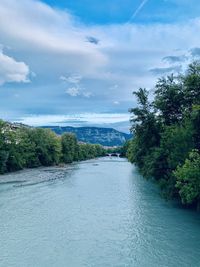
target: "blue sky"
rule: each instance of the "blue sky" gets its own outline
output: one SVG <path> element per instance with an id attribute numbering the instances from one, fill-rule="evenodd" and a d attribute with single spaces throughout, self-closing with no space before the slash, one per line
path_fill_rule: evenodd
<path id="1" fill-rule="evenodd" d="M 151 91 L 155 82 L 159 76 L 166 75 L 172 72 L 179 72 L 184 71 L 188 63 L 200 57 L 200 2 L 196 0 L 67 0 L 47 0 L 43 1 L 29 0 L 1 0 L 0 7 L 0 117 L 7 120 L 23 122 L 32 125 L 72 125 L 76 126 L 91 125 L 109 127 L 114 127 L 121 130 L 127 131 L 129 127 L 129 116 L 128 109 L 136 104 L 131 92 L 140 87 L 145 87 Z"/>
<path id="2" fill-rule="evenodd" d="M 45 0 L 46 3 L 56 8 L 66 9 L 83 22 L 89 24 L 98 24 L 121 23 L 126 23 L 137 9 L 143 1 L 139 0 L 59 0 L 61 1 L 53 0 Z M 169 23 L 177 21 L 183 21 L 186 19 L 197 17 L 199 16 L 200 6 L 197 0 L 147 0 L 142 8 L 142 12 L 138 13 L 134 20 L 135 23 L 154 23 L 159 22 Z"/>
<path id="3" fill-rule="evenodd" d="M 48 0 L 45 2 L 55 7 L 68 9 L 72 14 L 78 18 L 83 22 L 89 24 L 98 24 L 121 23 L 126 23 L 140 4 L 140 0 L 134 0 L 136 1 L 128 0 L 118 0 L 102 1 L 98 0 L 94 1 L 90 0 L 84 0 L 72 1 L 74 0 L 64 1 Z M 144 10 L 146 9 L 144 6 Z"/>

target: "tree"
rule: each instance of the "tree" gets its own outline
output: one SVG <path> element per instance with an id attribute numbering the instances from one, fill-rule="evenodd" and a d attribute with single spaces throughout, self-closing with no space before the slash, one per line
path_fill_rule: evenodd
<path id="1" fill-rule="evenodd" d="M 142 170 L 145 165 L 145 158 L 148 154 L 150 150 L 154 147 L 158 146 L 160 141 L 160 133 L 159 127 L 160 127 L 159 123 L 157 123 L 155 115 L 153 111 L 152 112 L 152 107 L 148 100 L 148 93 L 146 89 L 144 89 L 140 88 L 139 91 L 133 93 L 137 98 L 138 103 L 138 107 L 131 109 L 130 111 L 132 114 L 131 120 L 132 124 L 131 132 L 132 131 L 135 137 L 134 146 L 134 156 L 130 155 L 131 151 L 129 149 L 129 155 L 138 165 L 141 170 Z"/>
<path id="2" fill-rule="evenodd" d="M 196 61 L 189 65 L 187 72 L 185 76 L 183 76 L 184 90 L 184 103 L 186 110 L 188 110 L 190 112 L 192 111 L 193 105 L 200 105 L 200 62 Z"/>
<path id="3" fill-rule="evenodd" d="M 131 163 L 136 163 L 136 159 L 135 156 L 137 153 L 137 147 L 136 143 L 137 145 L 136 137 L 133 138 L 135 139 L 130 140 L 128 144 L 128 147 L 126 155 L 128 159 Z"/>
<path id="4" fill-rule="evenodd" d="M 174 77 L 176 76 L 172 75 L 165 78 L 161 78 L 156 85 L 155 96 L 154 105 L 158 112 L 162 121 L 165 125 L 171 125 L 181 121 L 183 113 L 183 102 L 184 98 L 183 91 L 183 86 L 181 81 Z"/>
<path id="5" fill-rule="evenodd" d="M 194 148 L 199 150 L 200 152 L 200 105 L 193 105 L 193 109 L 188 118 L 188 120 L 190 120 L 192 124 L 193 130 L 192 128 L 193 134 L 194 144 Z"/>
<path id="6" fill-rule="evenodd" d="M 155 87 L 154 99 L 150 103 L 148 99 L 148 92 L 144 89 L 140 89 L 133 94 L 137 97 L 138 106 L 130 110 L 132 114 L 131 120 L 134 137 L 128 145 L 127 155 L 129 160 L 137 165 L 144 176 L 149 177 L 153 177 L 160 185 L 166 197 L 172 197 L 176 196 L 181 197 L 183 203 L 189 204 L 197 201 L 197 195 L 198 176 L 191 178 L 191 183 L 188 179 L 186 184 L 183 183 L 183 177 L 186 172 L 185 168 L 189 171 L 188 176 L 193 175 L 191 166 L 193 166 L 195 171 L 195 176 L 198 172 L 198 166 L 196 169 L 191 158 L 186 161 L 191 150 L 196 149 L 196 157 L 200 151 L 200 62 L 195 62 L 190 64 L 186 73 L 177 77 L 173 75 L 159 79 Z M 187 167 L 177 167 L 178 166 L 185 166 Z"/>
<path id="7" fill-rule="evenodd" d="M 76 137 L 72 134 L 65 134 L 61 137 L 57 135 L 49 129 L 33 128 L 26 127 L 22 126 L 17 126 L 10 123 L 7 123 L 0 120 L 0 174 L 13 171 L 20 170 L 24 168 L 28 168 L 40 166 L 50 166 L 59 164 L 60 162 L 69 163 L 76 161 L 88 159 L 105 155 L 105 150 L 102 146 L 98 145 L 86 144 L 78 144 Z"/>
<path id="8" fill-rule="evenodd" d="M 46 166 L 50 166 L 59 163 L 61 155 L 61 146 L 60 141 L 58 136 L 50 130 L 49 129 L 45 129 L 37 128 L 38 129 L 33 129 L 30 136 L 31 140 L 35 145 L 35 149 L 38 160 L 40 164 L 41 165 Z"/>
<path id="9" fill-rule="evenodd" d="M 178 166 L 174 174 L 177 180 L 176 183 L 176 187 L 178 188 L 181 199 L 183 204 L 196 204 L 198 209 L 200 209 L 200 155 L 197 150 L 193 150 L 189 155 L 189 157 L 182 166 Z"/>
<path id="10" fill-rule="evenodd" d="M 6 126 L 5 121 L 4 123 L 1 119 L 0 122 L 0 174 L 2 174 L 6 172 L 7 170 L 7 165 L 6 165 L 9 154 L 7 149 L 6 140 L 6 136 L 5 138 L 6 132 Z"/>
<path id="11" fill-rule="evenodd" d="M 61 138 L 62 154 L 62 159 L 64 163 L 72 163 L 76 157 L 75 153 L 76 151 L 77 145 L 77 141 L 75 135 L 68 133 L 64 133 Z"/>

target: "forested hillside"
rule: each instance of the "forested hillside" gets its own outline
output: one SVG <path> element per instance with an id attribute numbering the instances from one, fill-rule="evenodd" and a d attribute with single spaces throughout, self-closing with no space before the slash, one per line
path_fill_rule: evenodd
<path id="1" fill-rule="evenodd" d="M 167 197 L 179 197 L 184 205 L 194 206 L 200 209 L 200 62 L 195 62 L 190 65 L 184 75 L 173 75 L 159 79 L 155 87 L 153 100 L 149 101 L 149 92 L 145 89 L 140 89 L 132 94 L 137 98 L 138 103 L 137 107 L 131 109 L 132 132 L 135 137 L 129 142 L 128 147 L 127 156 L 129 160 L 137 165 L 142 173 L 146 177 L 153 177 L 159 184 L 163 193 Z"/>
<path id="2" fill-rule="evenodd" d="M 43 128 L 51 129 L 53 131 L 57 134 L 61 135 L 64 133 L 71 133 L 75 134 L 78 140 L 86 143 L 95 144 L 99 144 L 105 146 L 123 146 L 123 145 L 127 140 L 131 139 L 132 135 L 131 134 L 123 133 L 111 128 L 90 127 L 75 127 L 63 126 L 65 127 L 57 126 L 44 126 Z"/>
<path id="3" fill-rule="evenodd" d="M 13 124 L 2 121 L 0 121 L 0 174 L 13 171 L 20 170 L 24 168 L 29 168 L 41 166 L 46 166 L 57 165 L 61 163 L 70 163 L 74 161 L 84 160 L 101 156 L 105 155 L 106 151 L 102 146 L 98 145 L 93 145 L 81 143 L 78 143 L 75 135 L 66 133 L 61 136 L 56 135 L 54 132 L 48 129 L 33 128 L 25 127 L 27 126 Z"/>

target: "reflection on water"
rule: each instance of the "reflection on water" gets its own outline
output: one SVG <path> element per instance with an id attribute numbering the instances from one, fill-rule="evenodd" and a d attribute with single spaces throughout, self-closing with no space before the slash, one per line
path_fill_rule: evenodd
<path id="1" fill-rule="evenodd" d="M 200 218 L 197 213 L 175 207 L 172 203 L 162 200 L 155 185 L 143 179 L 137 172 L 136 168 L 123 159 L 114 159 L 104 158 L 71 165 L 61 168 L 42 168 L 24 171 L 13 174 L 2 176 L 0 186 L 0 214 L 1 218 L 0 229 L 0 266 L 4 267 L 52 267 L 63 266 L 76 267 L 83 266 L 93 267 L 117 266 L 152 267 L 200 266 Z"/>

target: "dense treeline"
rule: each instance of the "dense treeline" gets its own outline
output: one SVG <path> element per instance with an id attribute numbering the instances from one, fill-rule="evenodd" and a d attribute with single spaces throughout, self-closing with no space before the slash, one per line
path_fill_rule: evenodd
<path id="1" fill-rule="evenodd" d="M 131 114 L 132 130 L 135 138 L 128 143 L 127 156 L 130 161 L 138 166 L 142 174 L 146 177 L 152 177 L 158 181 L 163 193 L 167 197 L 179 197 L 184 205 L 200 207 L 200 62 L 193 62 L 188 68 L 185 74 L 176 76 L 172 75 L 164 78 L 159 79 L 155 87 L 154 96 L 152 101 L 149 100 L 149 95 L 146 89 L 140 89 L 132 94 L 136 96 L 138 103 L 137 107 L 130 110 Z"/>
<path id="2" fill-rule="evenodd" d="M 0 120 L 0 174 L 13 171 L 20 170 L 25 168 L 29 168 L 41 166 L 48 166 L 57 165 L 61 163 L 69 163 L 76 161 L 84 160 L 102 156 L 106 154 L 105 150 L 102 146 L 98 145 L 94 145 L 81 143 L 78 143 L 75 135 L 66 133 L 61 136 L 57 135 L 50 130 L 46 129 L 22 127 L 14 127 L 10 124 Z"/>

